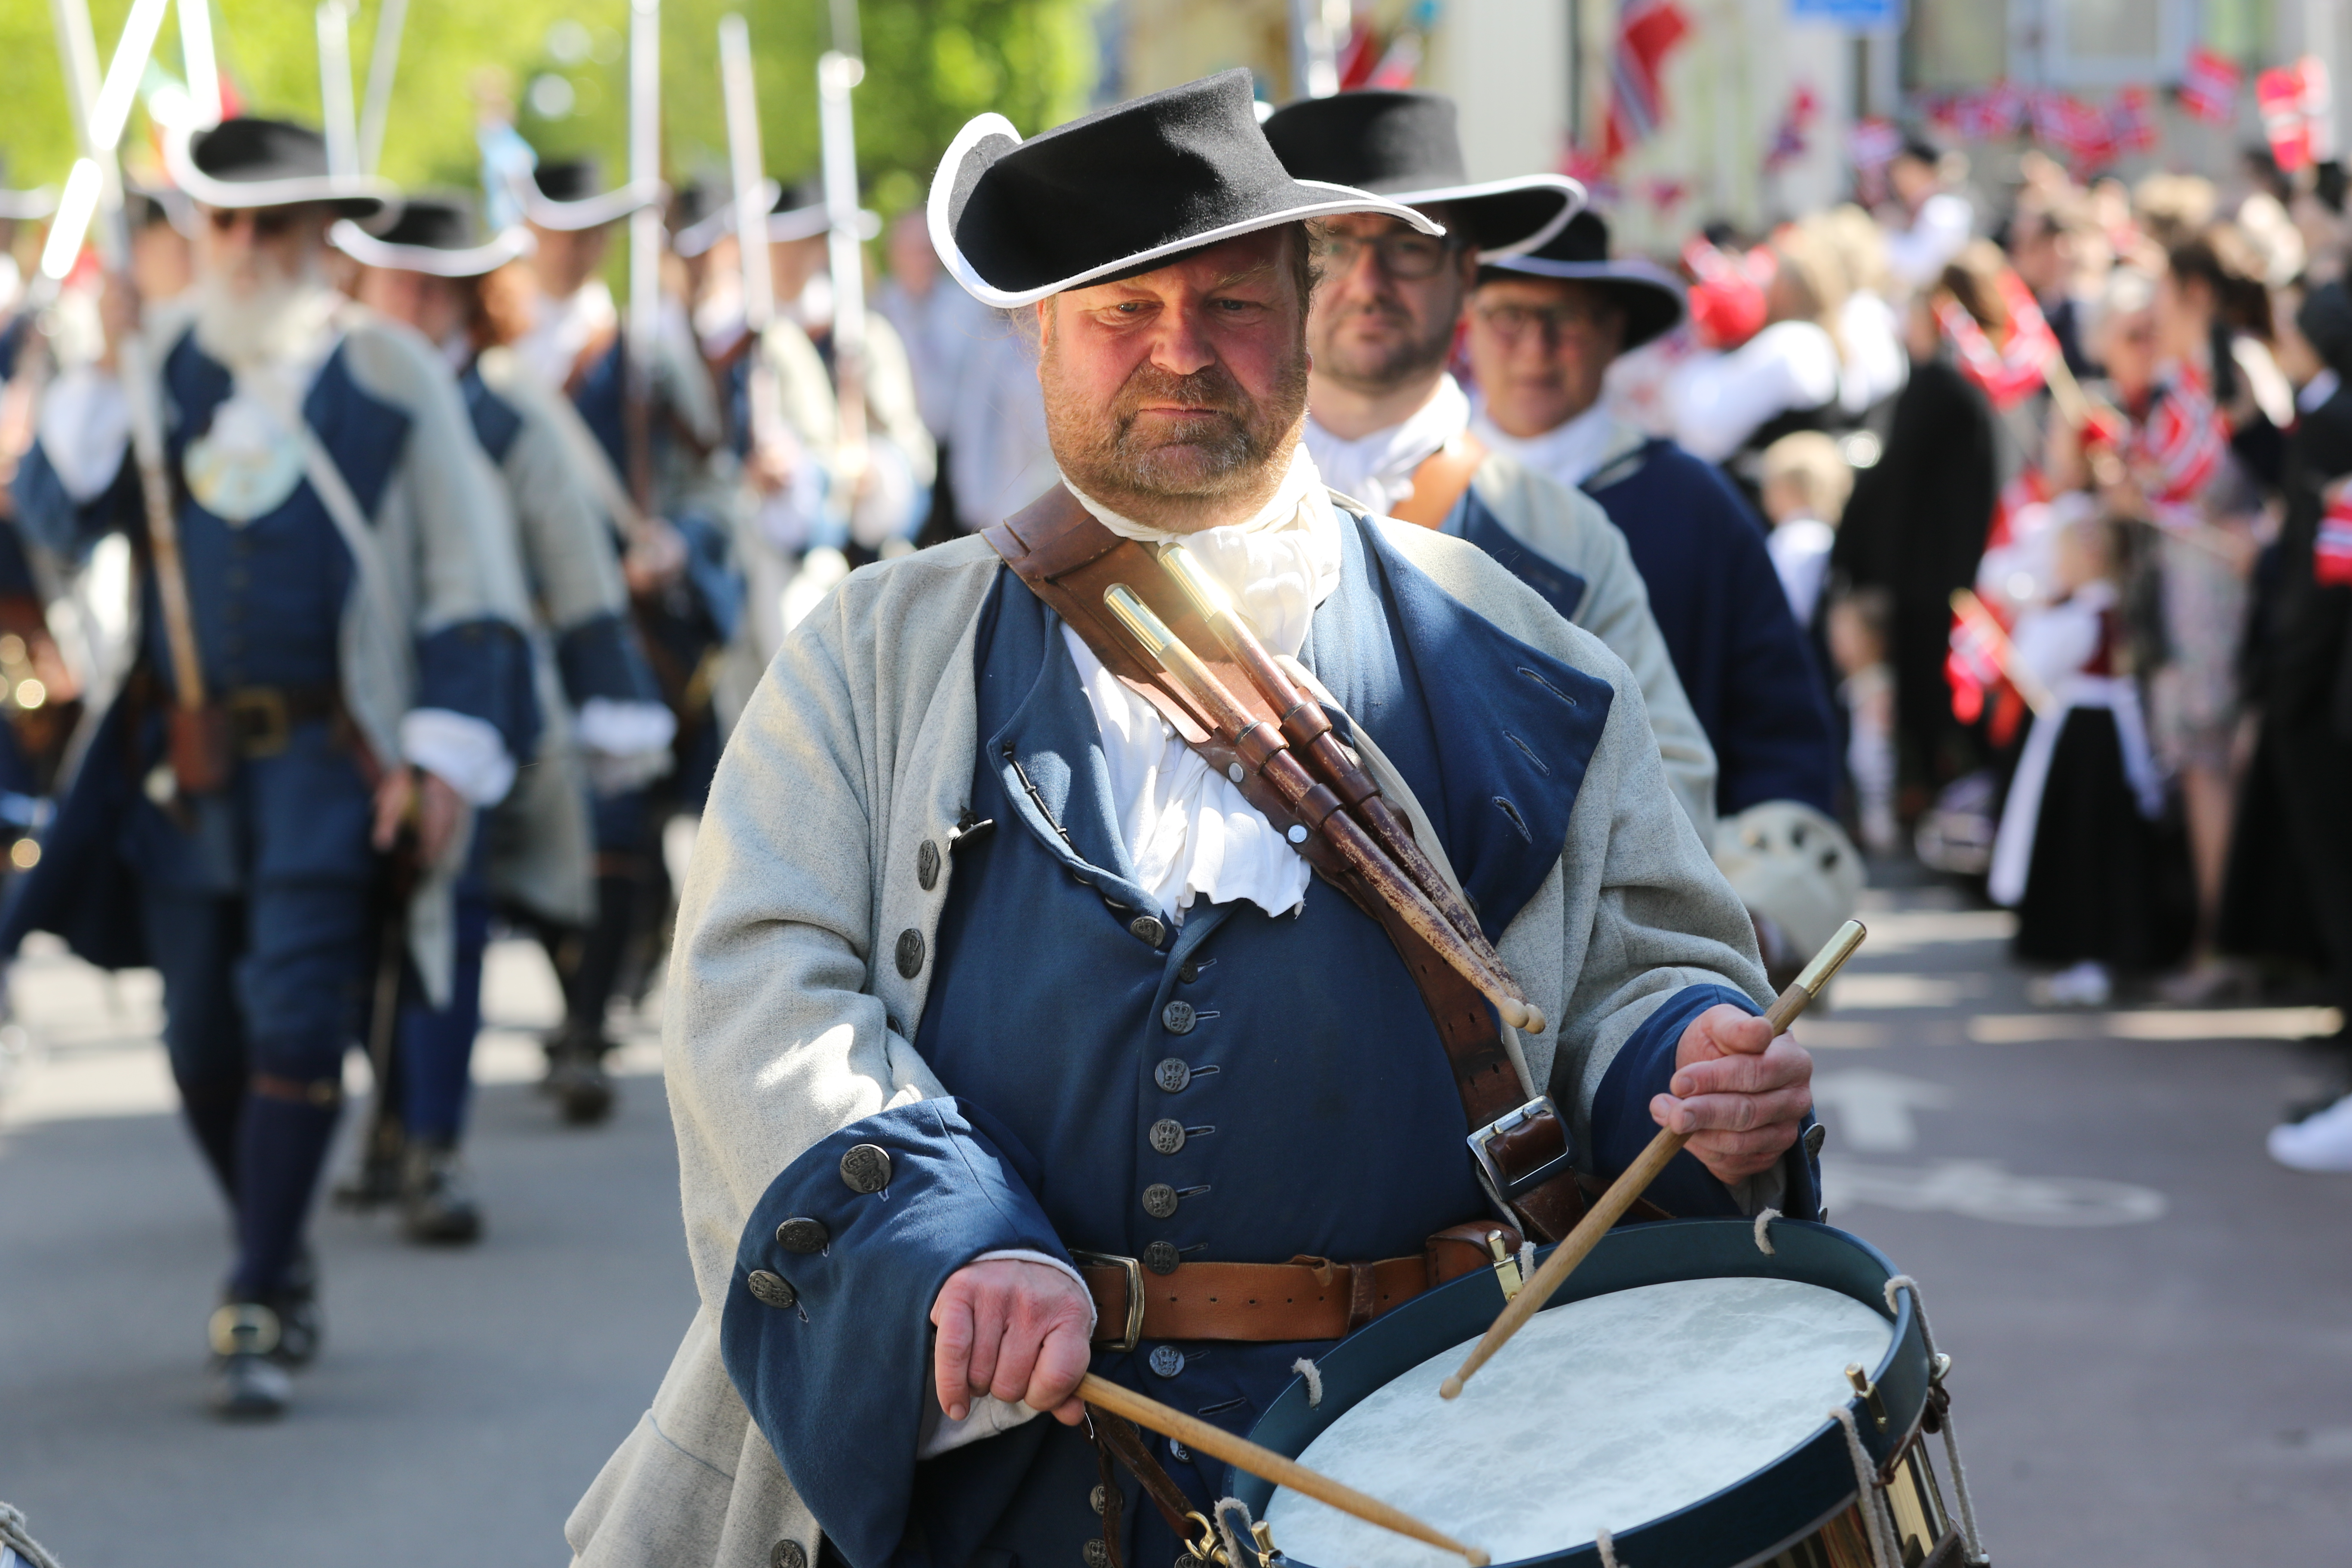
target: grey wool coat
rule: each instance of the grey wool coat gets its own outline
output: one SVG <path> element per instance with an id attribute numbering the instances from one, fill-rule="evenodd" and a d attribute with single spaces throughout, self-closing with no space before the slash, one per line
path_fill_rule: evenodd
<path id="1" fill-rule="evenodd" d="M 679 1152 L 685 1229 L 701 1303 L 651 1405 L 571 1514 L 565 1535 L 582 1568 L 761 1568 L 792 1541 L 814 1561 L 820 1531 L 732 1385 L 719 1356 L 719 1329 L 744 1224 L 774 1177 L 808 1147 L 856 1120 L 945 1091 L 911 1045 L 935 963 L 904 978 L 891 955 L 909 930 L 933 952 L 955 857 L 928 889 L 916 875 L 919 847 L 953 841 L 979 745 L 973 659 L 977 616 L 1001 566 L 983 540 L 970 538 L 854 573 L 784 643 L 748 706 L 720 763 L 682 896 L 665 1005 L 664 1060 Z M 1386 537 L 1444 590 L 1512 635 L 1611 684 L 1616 694 L 1573 808 L 1560 858 L 1497 945 L 1551 1026 L 1519 1041 L 1525 1069 L 1570 1112 L 1584 1145 L 1592 1095 L 1625 1038 L 1667 997 L 1687 984 L 1726 984 L 1769 1001 L 1748 916 L 1718 874 L 1668 783 L 1639 689 L 1623 663 L 1475 547 L 1415 526 L 1381 521 Z M 1435 841 L 1416 803 L 1402 796 L 1426 845 Z"/>

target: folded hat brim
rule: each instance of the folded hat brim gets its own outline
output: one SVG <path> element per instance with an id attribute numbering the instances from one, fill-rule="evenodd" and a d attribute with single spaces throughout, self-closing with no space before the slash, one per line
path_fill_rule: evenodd
<path id="1" fill-rule="evenodd" d="M 49 216 L 56 209 L 59 197 L 57 188 L 45 186 L 21 190 L 0 189 L 0 221 L 36 221 Z"/>
<path id="2" fill-rule="evenodd" d="M 1580 183 L 1562 174 L 1539 174 L 1438 188 L 1381 193 L 1391 200 L 1419 207 L 1444 205 L 1478 247 L 1478 261 L 1489 264 L 1532 251 L 1550 241 L 1586 205 L 1586 192 Z"/>
<path id="3" fill-rule="evenodd" d="M 672 236 L 671 247 L 682 258 L 692 259 L 704 254 L 723 237 L 735 231 L 735 203 L 731 197 L 701 219 L 677 230 Z M 778 182 L 768 179 L 761 182 L 759 195 L 761 205 L 772 207 L 782 193 Z"/>
<path id="4" fill-rule="evenodd" d="M 1192 251 L 1286 224 L 1355 213 L 1374 213 L 1393 216 L 1429 235 L 1443 236 L 1444 227 L 1402 202 L 1346 186 L 1293 179 L 1256 213 L 1097 263 L 1042 283 L 1005 288 L 986 277 L 960 247 L 949 218 L 953 193 L 969 173 L 975 180 L 985 167 L 1023 143 L 1017 130 L 1001 115 L 984 113 L 964 125 L 940 161 L 927 203 L 927 221 L 935 249 L 950 274 L 975 300 L 999 309 L 1013 309 L 1100 280 L 1131 276 Z"/>
<path id="5" fill-rule="evenodd" d="M 1686 314 L 1685 291 L 1681 283 L 1661 267 L 1637 258 L 1591 262 L 1562 261 L 1521 255 L 1492 263 L 1495 272 L 1585 282 L 1606 286 L 1627 310 L 1627 330 L 1621 352 L 1633 349 L 1675 328 Z"/>
<path id="6" fill-rule="evenodd" d="M 766 226 L 770 243 L 780 244 L 812 238 L 826 232 L 829 226 L 825 208 L 820 203 L 769 214 Z M 731 204 L 673 236 L 672 247 L 679 257 L 689 259 L 704 255 L 723 237 L 738 232 Z M 858 214 L 857 237 L 862 242 L 876 238 L 881 233 L 882 220 L 877 213 L 863 208 Z"/>
<path id="7" fill-rule="evenodd" d="M 531 225 L 554 232 L 577 232 L 610 225 L 648 206 L 657 206 L 667 199 L 667 187 L 659 181 L 635 182 L 578 201 L 559 201 L 547 197 L 525 178 L 518 177 L 525 216 Z"/>
<path id="8" fill-rule="evenodd" d="M 299 174 L 244 180 L 222 180 L 206 174 L 194 163 L 188 129 L 174 129 L 165 139 L 165 164 L 173 183 L 194 204 L 216 209 L 241 210 L 322 204 L 347 219 L 366 219 L 396 210 L 400 199 L 397 186 L 388 180 L 367 175 Z"/>
<path id="9" fill-rule="evenodd" d="M 329 234 L 330 244 L 363 265 L 383 269 L 409 271 L 444 278 L 481 277 L 533 252 L 536 243 L 527 229 L 516 225 L 480 246 L 455 248 L 389 243 L 372 236 L 355 223 L 346 220 L 334 225 Z"/>

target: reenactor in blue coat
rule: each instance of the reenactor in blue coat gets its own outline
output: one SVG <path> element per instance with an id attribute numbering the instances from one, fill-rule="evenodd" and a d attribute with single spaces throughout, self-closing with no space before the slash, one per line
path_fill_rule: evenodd
<path id="1" fill-rule="evenodd" d="M 480 1211 L 458 1172 L 457 1151 L 473 1041 L 479 1029 L 481 971 L 494 901 L 524 920 L 578 929 L 593 923 L 596 907 L 588 802 L 636 790 L 668 770 L 675 725 L 630 626 L 614 525 L 585 474 L 603 457 L 570 404 L 521 367 L 501 340 L 513 328 L 489 306 L 483 280 L 529 250 L 529 235 L 518 226 L 486 239 L 477 234 L 469 205 L 459 197 L 409 196 L 394 226 L 374 234 L 346 221 L 333 229 L 331 242 L 360 266 L 351 291 L 363 304 L 422 331 L 455 365 L 474 434 L 503 480 L 532 596 L 539 702 L 547 720 L 536 757 L 481 836 L 457 892 L 458 944 L 454 991 L 447 1006 L 434 1008 L 411 986 L 397 1032 L 402 1089 L 396 1115 L 380 1114 L 362 1195 L 397 1196 L 412 1239 L 465 1243 L 479 1235 Z"/>
<path id="2" fill-rule="evenodd" d="M 235 1214 L 235 1262 L 210 1328 L 215 1406 L 227 1416 L 276 1415 L 289 1399 L 288 1369 L 316 1353 L 321 1325 L 303 1229 L 341 1107 L 343 1056 L 359 1037 L 371 976 L 409 962 L 436 1003 L 449 995 L 454 952 L 451 896 L 478 812 L 505 797 L 538 730 L 523 578 L 501 498 L 446 364 L 418 334 L 358 309 L 327 285 L 324 238 L 335 219 L 379 214 L 391 195 L 380 183 L 330 174 L 321 137 L 288 122 L 242 118 L 168 143 L 173 181 L 196 205 L 196 281 L 181 308 L 140 320 L 131 299 L 109 298 L 110 342 L 140 334 L 159 374 L 169 498 L 149 498 L 126 447 L 125 393 L 110 361 L 51 384 L 15 489 L 21 523 L 35 541 L 70 559 L 107 531 L 126 531 L 142 551 L 142 660 L 92 741 L 38 868 L 19 889 L 1 942 L 48 928 L 110 967 L 152 963 L 163 977 L 167 1045 L 188 1121 Z M 387 855 L 413 844 L 414 889 L 403 901 L 386 898 Z"/>
<path id="3" fill-rule="evenodd" d="M 1766 996 L 1749 924 L 1669 790 L 1638 687 L 1623 663 L 1470 543 L 1367 514 L 1325 488 L 1303 446 L 1312 218 L 1373 211 L 1436 235 L 1437 223 L 1375 195 L 1290 178 L 1259 130 L 1240 70 L 1108 109 L 1027 141 L 992 114 L 955 138 L 930 190 L 929 229 L 952 277 L 1036 332 L 1050 436 L 1066 482 L 988 532 L 856 571 L 789 636 L 734 732 L 709 799 L 681 904 L 663 1042 L 700 1310 L 648 1411 L 571 1518 L 566 1534 L 581 1564 L 1166 1565 L 1197 1540 L 1182 1511 L 1208 1512 L 1221 1468 L 1165 1439 L 1098 1453 L 1076 1394 L 1088 1370 L 1231 1430 L 1246 1430 L 1307 1358 L 1394 1304 L 1564 1225 L 1665 1125 L 1696 1133 L 1651 1195 L 1684 1214 L 1815 1213 L 1806 1055 L 1756 1016 Z M 1244 731 L 1188 677 L 1171 637 L 1285 717 Z M 1299 781 L 1302 755 L 1347 784 L 1356 805 L 1327 813 Z"/>
<path id="4" fill-rule="evenodd" d="M 741 622 L 743 590 L 733 544 L 731 465 L 717 395 L 680 302 L 665 298 L 649 333 L 652 363 L 633 371 L 629 323 L 597 272 L 614 225 L 663 195 L 657 185 L 603 189 L 597 163 L 586 158 L 540 162 L 523 195 L 523 215 L 536 247 L 517 272 L 530 284 L 525 326 L 510 349 L 523 366 L 568 397 L 595 440 L 585 468 L 622 531 L 624 571 L 640 644 L 677 721 L 675 772 L 660 783 L 598 796 L 593 810 L 598 875 L 595 921 L 555 947 L 566 994 L 567 1025 L 551 1046 L 551 1088 L 569 1121 L 600 1121 L 613 1101 L 602 1061 L 614 1046 L 605 1034 L 606 1006 L 634 972 L 642 976 L 669 896 L 662 858 L 662 826 L 674 815 L 698 811 L 723 740 L 723 714 L 714 700 L 724 658 Z"/>

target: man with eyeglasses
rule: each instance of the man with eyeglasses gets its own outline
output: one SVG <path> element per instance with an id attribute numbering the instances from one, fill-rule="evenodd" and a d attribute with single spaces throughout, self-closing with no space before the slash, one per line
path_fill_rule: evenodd
<path id="1" fill-rule="evenodd" d="M 1437 217 L 1448 233 L 1432 237 L 1381 214 L 1343 215 L 1318 226 L 1318 287 L 1307 332 L 1313 357 L 1305 440 L 1328 484 L 1377 512 L 1466 539 L 1492 554 L 1571 622 L 1591 632 L 1628 664 L 1642 689 L 1671 784 L 1704 843 L 1714 832 L 1715 761 L 1652 617 L 1625 542 L 1591 500 L 1490 449 L 1470 434 L 1471 404 L 1445 364 L 1480 262 L 1540 244 L 1581 204 L 1581 189 L 1557 174 L 1474 184 L 1465 181 L 1453 100 L 1427 92 L 1360 91 L 1291 104 L 1268 119 L 1265 134 L 1293 176 L 1370 189 Z"/>
<path id="2" fill-rule="evenodd" d="M 1718 770 L 1714 805 L 1724 819 L 1718 854 L 1759 920 L 1759 936 L 1775 973 L 1807 956 L 1813 932 L 1824 940 L 1859 884 L 1859 859 L 1834 823 L 1839 768 L 1830 714 L 1801 634 L 1779 587 L 1759 521 L 1715 466 L 1619 421 L 1601 395 L 1608 366 L 1622 353 L 1670 331 L 1685 314 L 1684 292 L 1669 274 L 1643 261 L 1610 259 L 1605 221 L 1585 211 L 1542 246 L 1482 267 L 1468 310 L 1467 353 L 1482 401 L 1471 431 L 1490 447 L 1597 500 L 1625 537 L 1684 689 L 1712 745 Z M 1835 859 L 1833 884 L 1802 868 L 1810 849 Z M 1749 866 L 1759 840 L 1780 851 L 1767 868 Z"/>
<path id="3" fill-rule="evenodd" d="M 226 1417 L 274 1417 L 288 1405 L 290 1367 L 315 1354 L 322 1330 L 303 1229 L 341 1107 L 343 1056 L 361 1035 L 367 993 L 406 961 L 436 1004 L 448 994 L 454 956 L 450 890 L 479 809 L 505 796 L 537 731 L 523 578 L 508 515 L 445 363 L 418 334 L 362 311 L 331 289 L 322 268 L 328 226 L 383 210 L 389 186 L 330 172 L 321 137 L 296 124 L 243 118 L 168 142 L 173 182 L 196 204 L 195 279 L 184 306 L 145 313 L 125 291 L 104 300 L 109 343 L 143 338 L 163 415 L 177 571 L 151 529 L 113 358 L 51 384 L 14 492 L 26 532 L 68 558 L 118 529 L 142 544 L 142 655 L 96 738 L 0 938 L 8 952 L 30 928 L 55 931 L 105 967 L 152 964 L 163 978 L 167 1047 L 188 1122 L 234 1213 L 235 1262 L 210 1331 L 214 1407 Z M 386 893 L 388 853 L 410 840 L 417 886 L 402 908 Z"/>

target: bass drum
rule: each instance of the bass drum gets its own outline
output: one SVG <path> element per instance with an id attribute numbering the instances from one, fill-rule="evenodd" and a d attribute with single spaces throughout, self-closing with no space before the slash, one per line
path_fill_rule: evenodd
<path id="1" fill-rule="evenodd" d="M 1278 1397 L 1249 1436 L 1506 1563 L 1595 1568 L 1958 1568 L 1971 1561 L 1923 1439 L 1944 1420 L 1943 1358 L 1934 1357 L 1912 1290 L 1890 1288 L 1894 1268 L 1865 1242 L 1828 1226 L 1775 1219 L 1766 1231 L 1739 1220 L 1675 1220 L 1611 1232 L 1548 1304 L 1450 1403 L 1437 1390 L 1505 1304 L 1501 1279 L 1486 1270 L 1407 1301 L 1339 1344 Z M 1265 1568 L 1459 1568 L 1460 1559 L 1236 1470 L 1231 1491 L 1262 1523 L 1256 1555 Z"/>

